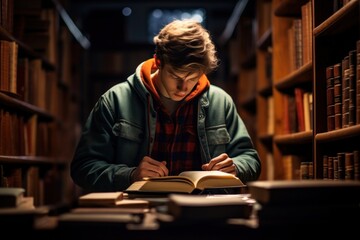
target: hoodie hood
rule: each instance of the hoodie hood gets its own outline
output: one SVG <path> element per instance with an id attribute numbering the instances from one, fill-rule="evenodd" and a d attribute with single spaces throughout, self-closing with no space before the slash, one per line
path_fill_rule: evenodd
<path id="1" fill-rule="evenodd" d="M 154 85 L 152 75 L 157 69 L 154 58 L 151 58 L 143 63 L 141 67 L 141 79 L 146 87 L 156 99 L 156 100 L 160 101 L 160 96 L 157 90 Z M 200 78 L 198 83 L 193 90 L 184 100 L 185 101 L 189 101 L 193 99 L 208 89 L 210 85 L 210 83 L 208 79 L 204 73 Z"/>

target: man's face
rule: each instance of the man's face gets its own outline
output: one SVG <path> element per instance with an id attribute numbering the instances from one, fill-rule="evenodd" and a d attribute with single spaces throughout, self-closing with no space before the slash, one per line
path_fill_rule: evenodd
<path id="1" fill-rule="evenodd" d="M 194 86 L 198 83 L 201 73 L 199 72 L 177 72 L 170 66 L 166 64 L 159 72 L 159 79 L 161 83 L 161 93 L 162 95 L 171 99 L 174 101 L 181 101 L 193 90 Z"/>

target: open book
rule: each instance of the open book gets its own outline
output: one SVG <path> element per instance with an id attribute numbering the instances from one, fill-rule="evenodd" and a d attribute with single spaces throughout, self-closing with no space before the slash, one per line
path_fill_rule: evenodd
<path id="1" fill-rule="evenodd" d="M 220 188 L 239 188 L 245 186 L 240 179 L 235 176 L 231 174 L 218 171 L 185 171 L 176 176 L 155 177 L 149 178 L 145 178 L 141 181 L 134 182 L 125 192 L 131 193 L 134 192 L 146 192 L 150 193 L 154 192 L 161 193 L 198 193 L 205 189 Z"/>

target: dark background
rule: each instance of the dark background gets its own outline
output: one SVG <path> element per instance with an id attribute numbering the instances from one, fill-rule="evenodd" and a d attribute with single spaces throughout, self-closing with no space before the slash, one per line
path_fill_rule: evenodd
<path id="1" fill-rule="evenodd" d="M 101 1 L 97 0 L 67 0 L 66 10 L 76 25 L 84 36 L 89 40 L 90 45 L 86 50 L 82 64 L 84 73 L 83 74 L 81 101 L 82 121 L 84 121 L 89 112 L 101 94 L 116 83 L 124 81 L 128 76 L 134 72 L 136 67 L 143 61 L 153 56 L 154 50 L 154 46 L 150 39 L 158 32 L 149 33 L 149 15 L 155 9 L 159 9 L 168 11 L 200 9 L 205 12 L 205 18 L 203 24 L 209 31 L 216 46 L 221 63 L 219 69 L 208 77 L 214 85 L 224 86 L 229 80 L 227 42 L 232 35 L 233 29 L 229 27 L 231 34 L 224 39 L 224 32 L 227 26 L 231 26 L 229 23 L 234 11 L 242 0 L 185 0 L 179 1 L 157 0 L 153 1 L 137 0 L 126 1 L 114 0 Z M 123 13 L 123 9 L 131 9 L 131 14 L 126 17 Z"/>

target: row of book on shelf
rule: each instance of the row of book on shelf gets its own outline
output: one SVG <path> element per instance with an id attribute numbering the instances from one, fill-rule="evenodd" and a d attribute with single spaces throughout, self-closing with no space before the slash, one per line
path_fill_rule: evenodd
<path id="1" fill-rule="evenodd" d="M 48 111 L 53 114 L 58 113 L 58 101 L 57 97 L 60 93 L 57 87 L 56 74 L 54 71 L 47 71 L 43 68 L 41 59 L 31 59 L 24 57 L 19 57 L 18 50 L 18 43 L 12 41 L 0 40 L 0 55 L 1 59 L 0 70 L 0 91 L 11 96 L 29 103 Z"/>
<path id="2" fill-rule="evenodd" d="M 310 62 L 311 62 L 312 58 L 312 10 L 311 1 L 309 1 L 302 5 L 301 10 L 300 18 L 293 18 L 291 26 L 288 30 L 289 47 L 290 63 L 291 71 L 295 71 L 297 69 Z"/>
<path id="3" fill-rule="evenodd" d="M 360 180 L 360 163 L 359 150 L 353 150 L 355 151 L 344 152 L 340 152 L 333 155 L 324 155 L 322 159 L 322 164 L 323 174 L 322 179 L 331 180 Z M 307 161 L 296 155 L 283 155 L 283 161 L 285 172 L 284 179 L 289 180 L 299 180 L 314 179 L 313 161 Z"/>
<path id="4" fill-rule="evenodd" d="M 322 161 L 323 159 L 323 179 L 332 179 L 337 180 L 341 179 L 350 180 L 360 180 L 360 159 L 358 149 L 350 152 L 340 152 L 336 154 L 332 155 L 324 155 Z"/>
<path id="5" fill-rule="evenodd" d="M 285 170 L 284 180 L 303 180 L 314 179 L 313 170 L 313 162 L 305 159 L 297 155 L 284 155 L 282 158 L 283 165 Z"/>
<path id="6" fill-rule="evenodd" d="M 0 155 L 11 156 L 54 156 L 55 152 L 52 144 L 56 139 L 56 125 L 52 123 L 42 122 L 38 121 L 38 115 L 24 116 L 8 110 L 0 108 L 0 132 L 2 137 L 0 139 Z"/>
<path id="7" fill-rule="evenodd" d="M 294 94 L 284 94 L 283 97 L 284 108 L 283 109 L 283 133 L 285 134 L 306 131 L 311 131 L 313 128 L 313 93 L 305 90 L 297 86 L 294 90 Z"/>
<path id="8" fill-rule="evenodd" d="M 358 124 L 360 124 L 360 47 L 360 41 L 359 39 L 353 49 L 349 51 L 348 55 L 344 56 L 339 62 L 326 67 L 327 110 L 327 127 L 328 131 L 344 128 Z"/>

